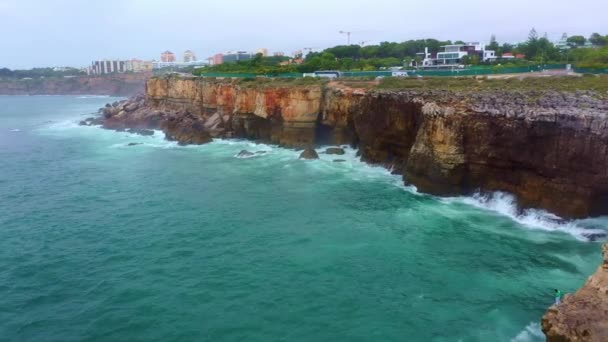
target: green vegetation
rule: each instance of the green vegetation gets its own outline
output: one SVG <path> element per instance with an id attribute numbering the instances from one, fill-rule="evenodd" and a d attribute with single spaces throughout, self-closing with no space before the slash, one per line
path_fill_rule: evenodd
<path id="1" fill-rule="evenodd" d="M 565 91 L 592 90 L 597 92 L 599 96 L 608 97 L 608 75 L 586 75 L 581 77 L 571 77 L 567 76 L 557 77 L 551 77 L 550 81 L 544 77 L 512 78 L 503 79 L 499 78 L 489 78 L 485 77 L 481 78 L 466 77 L 456 78 L 447 78 L 433 77 L 417 79 L 411 78 L 395 78 L 391 77 L 382 79 L 376 87 L 380 89 L 414 89 L 429 90 L 433 89 L 450 90 L 464 90 L 474 92 L 484 90 L 520 90 L 531 91 L 546 90 Z"/>
<path id="2" fill-rule="evenodd" d="M 79 69 L 73 68 L 63 68 L 59 69 L 51 68 L 35 68 L 27 70 L 11 70 L 7 68 L 0 68 L 0 79 L 16 79 L 33 78 L 31 79 L 44 78 L 60 77 L 69 76 L 78 76 L 85 75 L 87 74 Z"/>
<path id="3" fill-rule="evenodd" d="M 441 41 L 434 39 L 418 39 L 399 43 L 393 42 L 383 42 L 378 45 L 361 46 L 357 45 L 342 45 L 326 49 L 321 52 L 308 53 L 303 59 L 284 57 L 263 57 L 259 54 L 251 60 L 194 69 L 194 75 L 221 73 L 238 74 L 244 77 L 248 75 L 259 75 L 274 76 L 293 73 L 308 73 L 320 70 L 364 71 L 373 71 L 380 70 L 390 67 L 408 67 L 412 62 L 421 63 L 421 57 L 417 54 L 423 52 L 426 46 L 432 53 L 440 51 L 442 45 L 450 45 L 452 41 Z M 575 35 L 567 38 L 565 47 L 558 48 L 545 36 L 540 37 L 536 30 L 532 28 L 526 41 L 517 45 L 506 43 L 500 43 L 493 34 L 487 48 L 496 51 L 496 56 L 501 56 L 505 53 L 520 54 L 526 55 L 524 59 L 498 60 L 494 62 L 483 62 L 476 56 L 464 58 L 464 64 L 494 67 L 522 67 L 553 63 L 574 63 L 578 67 L 604 69 L 608 58 L 608 36 L 603 36 L 597 33 L 592 34 L 588 39 L 580 35 Z M 587 43 L 593 44 L 594 48 L 588 48 Z M 461 40 L 452 43 L 463 43 Z"/>
<path id="4" fill-rule="evenodd" d="M 572 62 L 578 67 L 582 68 L 597 69 L 608 69 L 608 46 L 597 49 L 574 49 L 569 52 L 569 57 Z"/>
<path id="5" fill-rule="evenodd" d="M 242 87 L 249 88 L 258 88 L 271 87 L 275 88 L 280 87 L 302 87 L 320 85 L 326 84 L 329 80 L 310 77 L 303 78 L 242 78 L 235 81 Z"/>

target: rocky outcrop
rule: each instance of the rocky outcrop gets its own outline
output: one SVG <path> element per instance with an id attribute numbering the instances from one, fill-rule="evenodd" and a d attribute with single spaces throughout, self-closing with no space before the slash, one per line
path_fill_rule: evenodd
<path id="1" fill-rule="evenodd" d="M 319 157 L 316 151 L 312 148 L 307 148 L 300 154 L 299 159 L 305 159 L 310 160 L 319 159 Z"/>
<path id="2" fill-rule="evenodd" d="M 522 208 L 541 208 L 569 218 L 608 214 L 608 102 L 606 95 L 587 91 L 570 92 L 501 90 L 470 91 L 420 90 L 385 91 L 370 89 L 353 89 L 333 84 L 246 82 L 231 80 L 214 80 L 192 77 L 161 77 L 148 80 L 146 96 L 103 109 L 105 127 L 114 129 L 135 128 L 159 128 L 165 130 L 168 137 L 184 143 L 204 143 L 214 138 L 242 138 L 300 148 L 318 145 L 350 145 L 358 147 L 362 160 L 385 166 L 422 191 L 439 195 L 457 195 L 480 191 L 506 191 L 516 195 Z"/>
<path id="3" fill-rule="evenodd" d="M 542 329 L 546 336 L 548 342 L 559 342 L 580 341 L 599 342 L 608 341 L 608 244 L 604 244 L 603 249 L 603 263 L 598 269 L 596 273 L 589 277 L 584 286 L 573 295 L 566 295 L 561 304 L 552 306 L 542 318 Z"/>
<path id="4" fill-rule="evenodd" d="M 99 95 L 122 96 L 131 96 L 144 91 L 145 83 L 152 75 L 151 73 L 132 73 L 128 74 L 117 74 L 98 76 L 85 76 L 62 78 L 26 79 L 4 79 L 0 80 L 0 95 Z"/>
<path id="5" fill-rule="evenodd" d="M 337 147 L 329 147 L 331 148 L 327 148 L 325 152 L 326 154 L 335 155 L 343 155 L 345 154 L 345 150 L 341 148 Z"/>

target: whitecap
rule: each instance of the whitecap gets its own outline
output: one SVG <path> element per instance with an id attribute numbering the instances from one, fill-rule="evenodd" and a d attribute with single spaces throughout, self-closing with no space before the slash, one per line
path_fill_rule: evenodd
<path id="1" fill-rule="evenodd" d="M 79 96 L 76 98 L 81 99 L 89 99 L 104 98 L 108 98 L 111 96 L 107 95 L 82 95 L 84 96 Z"/>
<path id="2" fill-rule="evenodd" d="M 526 209 L 522 211 L 518 210 L 517 202 L 515 196 L 502 192 L 493 192 L 495 193 L 484 194 L 478 193 L 468 197 L 446 198 L 440 199 L 448 203 L 456 201 L 479 208 L 492 211 L 510 218 L 523 226 L 535 229 L 554 232 L 556 231 L 569 234 L 581 241 L 591 241 L 601 238 L 605 238 L 607 233 L 608 217 L 573 220 L 566 220 L 546 211 L 538 209 Z"/>
<path id="3" fill-rule="evenodd" d="M 535 322 L 532 322 L 526 326 L 518 335 L 511 339 L 511 342 L 525 342 L 544 341 L 545 337 L 543 333 L 539 324 Z"/>
<path id="4" fill-rule="evenodd" d="M 12 132 L 20 132 L 21 130 L 17 128 L 9 130 Z"/>

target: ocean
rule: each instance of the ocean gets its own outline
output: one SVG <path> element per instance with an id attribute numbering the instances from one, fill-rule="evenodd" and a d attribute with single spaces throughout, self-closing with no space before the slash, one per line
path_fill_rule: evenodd
<path id="1" fill-rule="evenodd" d="M 337 157 L 320 153 L 321 160 L 298 161 L 298 151 L 245 141 L 219 140 L 203 146 L 181 146 L 164 140 L 161 131 L 149 137 L 80 126 L 78 122 L 115 98 L 88 96 L 0 96 L 0 340 L 20 341 L 544 341 L 538 322 L 552 301 L 553 288 L 573 293 L 600 264 L 600 244 L 585 238 L 591 232 L 605 232 L 608 219 L 600 218 L 564 222 L 545 212 L 531 210 L 518 216 L 512 196 L 505 195 L 440 198 L 419 193 L 385 169 L 361 163 L 352 149 Z M 263 152 L 250 158 L 236 158 L 239 151 Z"/>

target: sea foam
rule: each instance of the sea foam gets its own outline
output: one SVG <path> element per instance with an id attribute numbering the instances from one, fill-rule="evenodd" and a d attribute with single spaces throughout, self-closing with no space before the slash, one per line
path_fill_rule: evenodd
<path id="1" fill-rule="evenodd" d="M 536 323 L 537 322 L 532 322 L 525 327 L 518 335 L 511 339 L 511 342 L 527 342 L 544 341 L 545 337 L 541 329 L 540 324 Z"/>
<path id="2" fill-rule="evenodd" d="M 492 211 L 510 218 L 523 226 L 535 229 L 554 232 L 561 232 L 569 234 L 581 241 L 592 241 L 605 238 L 607 232 L 605 228 L 608 223 L 608 218 L 604 217 L 583 219 L 579 220 L 566 220 L 559 217 L 546 211 L 538 209 L 526 209 L 522 211 L 518 210 L 517 202 L 515 196 L 502 192 L 495 192 L 487 194 L 476 193 L 472 196 L 441 199 L 446 202 L 456 201 L 479 208 Z"/>

